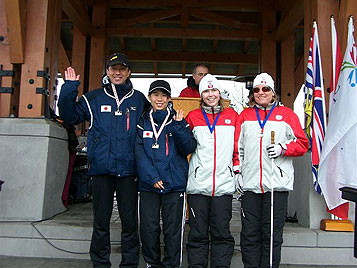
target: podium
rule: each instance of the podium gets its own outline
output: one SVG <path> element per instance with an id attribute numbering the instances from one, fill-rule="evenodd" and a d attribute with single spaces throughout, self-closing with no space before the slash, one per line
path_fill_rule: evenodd
<path id="1" fill-rule="evenodd" d="M 182 108 L 184 112 L 184 116 L 185 116 L 191 111 L 195 109 L 200 108 L 201 104 L 201 98 L 197 98 L 179 97 L 174 97 L 170 99 L 172 100 L 174 109 L 177 111 Z M 231 100 L 226 99 L 222 99 L 223 101 L 223 106 L 226 107 L 224 108 L 229 107 L 230 101 Z"/>
<path id="2" fill-rule="evenodd" d="M 348 187 L 343 187 L 339 189 L 342 191 L 342 198 L 346 200 L 352 201 L 356 203 L 355 210 L 355 222 L 354 239 L 354 257 L 357 258 L 357 235 L 356 231 L 357 217 L 357 190 L 356 188 Z"/>

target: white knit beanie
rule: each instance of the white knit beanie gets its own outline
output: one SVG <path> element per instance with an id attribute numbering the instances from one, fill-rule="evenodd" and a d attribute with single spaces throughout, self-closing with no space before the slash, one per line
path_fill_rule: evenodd
<path id="1" fill-rule="evenodd" d="M 201 96 L 202 94 L 202 92 L 209 89 L 218 89 L 220 92 L 221 90 L 218 80 L 212 75 L 210 74 L 206 74 L 201 80 L 199 84 L 199 92 Z"/>
<path id="2" fill-rule="evenodd" d="M 258 75 L 257 75 L 253 82 L 253 88 L 254 88 L 258 85 L 262 85 L 270 87 L 275 94 L 274 82 L 273 78 L 267 73 L 262 73 Z"/>

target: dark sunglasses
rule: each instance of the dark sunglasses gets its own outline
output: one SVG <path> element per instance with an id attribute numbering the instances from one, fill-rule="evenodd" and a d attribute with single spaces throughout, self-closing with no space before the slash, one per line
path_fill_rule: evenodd
<path id="1" fill-rule="evenodd" d="M 263 87 L 262 90 L 264 92 L 268 92 L 272 90 L 270 87 Z M 254 93 L 258 93 L 260 90 L 260 88 L 254 88 L 253 91 Z"/>

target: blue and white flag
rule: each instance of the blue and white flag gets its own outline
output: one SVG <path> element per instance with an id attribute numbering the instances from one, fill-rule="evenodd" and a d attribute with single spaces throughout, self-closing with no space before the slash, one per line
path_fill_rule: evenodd
<path id="1" fill-rule="evenodd" d="M 327 130 L 320 161 L 320 166 L 318 176 L 319 182 L 328 207 L 331 210 L 347 202 L 341 198 L 340 187 L 347 186 L 357 188 L 357 69 L 356 46 L 353 34 L 354 31 L 353 20 L 351 16 L 348 26 L 348 41 L 335 93 L 333 97 L 331 113 L 329 117 L 329 124 Z"/>

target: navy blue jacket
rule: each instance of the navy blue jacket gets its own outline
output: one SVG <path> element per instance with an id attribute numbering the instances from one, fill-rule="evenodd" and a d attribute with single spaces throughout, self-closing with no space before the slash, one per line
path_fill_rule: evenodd
<path id="1" fill-rule="evenodd" d="M 148 104 L 146 97 L 141 92 L 134 90 L 129 78 L 124 85 L 115 86 L 120 100 L 127 94 L 127 96 L 120 106 L 121 115 L 114 114 L 117 109 L 117 105 L 110 85 L 87 93 L 76 102 L 78 90 L 79 81 L 65 81 L 64 85 L 62 86 L 58 104 L 61 118 L 66 122 L 72 124 L 78 124 L 85 120 L 90 121 L 87 140 L 87 149 L 89 168 L 89 175 L 109 174 L 119 176 L 136 176 L 135 150 L 136 126 L 138 121 L 144 110 L 144 106 Z"/>
<path id="2" fill-rule="evenodd" d="M 158 139 L 159 149 L 151 148 L 155 141 L 151 124 L 149 117 L 149 112 L 145 112 L 141 118 L 137 127 L 136 150 L 135 149 L 139 182 L 139 191 L 162 193 L 162 194 L 170 192 L 178 191 L 182 192 L 186 190 L 188 171 L 188 166 L 187 155 L 194 152 L 197 144 L 195 140 L 188 124 L 185 120 L 179 121 L 172 120 L 172 114 Z M 167 114 L 167 111 L 161 111 L 153 112 L 153 118 L 158 131 Z M 163 181 L 164 190 L 154 188 L 154 184 L 159 180 Z"/>

